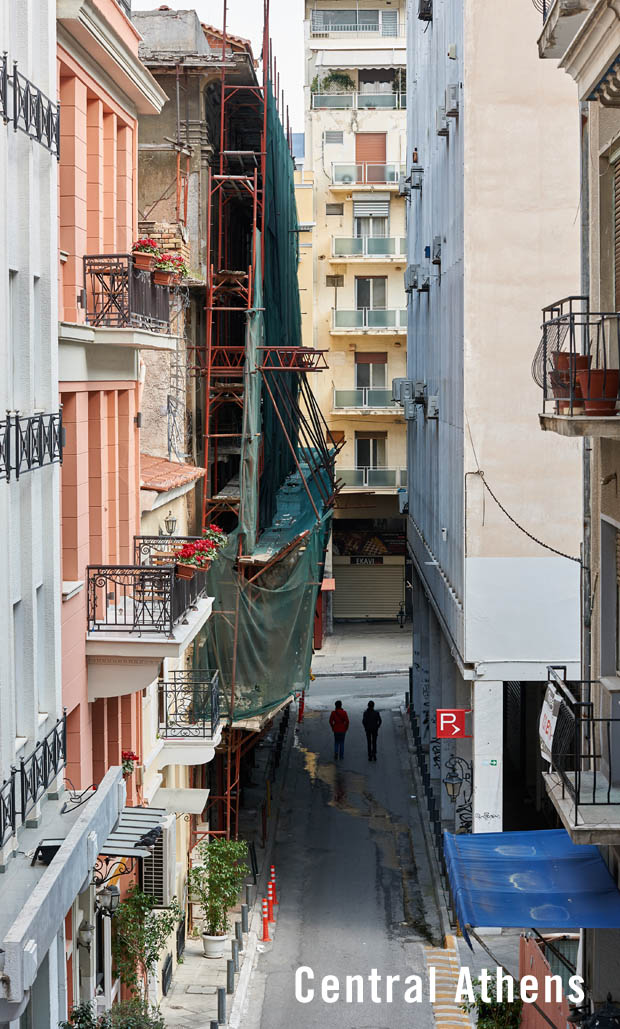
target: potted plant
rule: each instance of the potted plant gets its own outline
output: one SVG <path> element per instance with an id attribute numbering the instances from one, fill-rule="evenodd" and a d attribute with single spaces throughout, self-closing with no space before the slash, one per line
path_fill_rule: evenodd
<path id="1" fill-rule="evenodd" d="M 597 369 L 589 369 L 577 371 L 577 377 L 584 400 L 586 414 L 597 416 L 615 416 L 618 397 L 618 389 L 620 382 L 620 373 L 618 369 L 607 368 Z"/>
<path id="2" fill-rule="evenodd" d="M 154 282 L 159 285 L 166 286 L 170 286 L 177 272 L 177 263 L 175 259 L 175 255 L 165 252 L 159 254 L 155 261 L 153 276 Z"/>
<path id="3" fill-rule="evenodd" d="M 205 957 L 215 958 L 223 956 L 227 940 L 227 934 L 230 927 L 228 914 L 235 904 L 244 881 L 250 870 L 244 862 L 247 856 L 247 846 L 246 842 L 214 838 L 208 843 L 200 843 L 197 847 L 201 863 L 192 867 L 189 872 L 188 883 L 191 894 L 202 910 L 203 924 L 202 938 Z"/>
<path id="4" fill-rule="evenodd" d="M 217 546 L 209 540 L 204 539 L 184 544 L 177 552 L 176 573 L 179 578 L 191 579 L 197 569 L 205 571 L 209 568 L 211 563 L 217 552 Z"/>
<path id="5" fill-rule="evenodd" d="M 589 369 L 590 359 L 589 355 L 583 355 L 559 350 L 551 352 L 550 356 L 553 368 L 550 374 L 550 379 L 553 395 L 558 401 L 558 413 L 571 413 L 571 398 L 572 400 L 572 413 L 583 413 L 583 399 L 580 386 L 577 377 L 577 371 Z"/>
<path id="6" fill-rule="evenodd" d="M 160 252 L 159 248 L 156 241 L 149 237 L 142 237 L 133 244 L 132 251 L 135 267 L 140 270 L 151 271 Z"/>
<path id="7" fill-rule="evenodd" d="M 216 545 L 217 549 L 223 546 L 227 541 L 227 536 L 220 527 L 214 524 L 210 524 L 207 528 L 203 529 L 203 538 L 208 540 Z"/>
<path id="8" fill-rule="evenodd" d="M 134 772 L 134 764 L 140 760 L 138 755 L 137 755 L 131 750 L 122 750 L 122 765 L 123 775 L 126 779 Z"/>
<path id="9" fill-rule="evenodd" d="M 174 253 L 169 255 L 174 266 L 173 281 L 175 283 L 179 283 L 184 278 L 188 277 L 188 269 L 186 264 L 181 255 L 177 253 Z"/>

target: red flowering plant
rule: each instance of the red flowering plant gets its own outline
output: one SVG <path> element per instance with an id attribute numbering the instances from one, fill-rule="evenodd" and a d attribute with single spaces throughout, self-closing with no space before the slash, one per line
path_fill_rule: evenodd
<path id="1" fill-rule="evenodd" d="M 216 545 L 218 549 L 227 542 L 227 536 L 220 527 L 214 524 L 211 524 L 203 530 L 203 538 L 210 541 Z"/>
<path id="2" fill-rule="evenodd" d="M 187 543 L 182 546 L 176 555 L 178 563 L 194 566 L 200 568 L 207 568 L 211 562 L 217 555 L 217 545 L 210 540 L 204 539 Z"/>
<path id="3" fill-rule="evenodd" d="M 149 237 L 142 237 L 135 241 L 132 247 L 132 253 L 149 253 L 159 257 L 160 249 L 155 239 Z"/>
<path id="4" fill-rule="evenodd" d="M 174 272 L 182 278 L 186 278 L 188 275 L 188 268 L 180 253 L 172 253 L 167 255 L 174 266 Z"/>
<path id="5" fill-rule="evenodd" d="M 124 750 L 121 755 L 122 761 L 123 775 L 128 776 L 132 774 L 134 769 L 134 763 L 139 762 L 140 758 L 131 750 Z"/>
<path id="6" fill-rule="evenodd" d="M 158 255 L 155 262 L 155 270 L 172 272 L 182 277 L 187 276 L 187 268 L 180 254 L 164 252 Z"/>

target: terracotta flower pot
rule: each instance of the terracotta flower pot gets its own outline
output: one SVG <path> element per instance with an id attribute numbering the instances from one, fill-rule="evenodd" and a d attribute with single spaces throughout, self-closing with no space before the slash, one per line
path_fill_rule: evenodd
<path id="1" fill-rule="evenodd" d="M 172 284 L 175 272 L 164 270 L 159 270 L 155 269 L 153 273 L 154 283 L 163 286 L 169 286 Z"/>
<path id="2" fill-rule="evenodd" d="M 616 369 L 591 369 L 577 371 L 577 377 L 584 400 L 586 414 L 598 416 L 615 416 L 618 396 L 618 389 L 620 381 L 620 371 Z"/>
<path id="3" fill-rule="evenodd" d="M 176 574 L 178 578 L 185 579 L 192 579 L 197 569 L 196 566 L 177 562 L 176 567 Z"/>
<path id="4" fill-rule="evenodd" d="M 153 269 L 155 262 L 155 255 L 147 252 L 134 252 L 133 255 L 135 268 L 139 270 L 151 271 Z"/>
<path id="5" fill-rule="evenodd" d="M 591 358 L 587 355 L 572 354 L 568 351 L 553 351 L 550 356 L 554 368 L 549 377 L 553 395 L 558 401 L 558 412 L 562 414 L 571 414 L 571 385 L 572 387 L 572 414 L 583 414 L 585 410 L 580 386 L 577 377 L 577 372 L 581 370 L 588 370 Z"/>

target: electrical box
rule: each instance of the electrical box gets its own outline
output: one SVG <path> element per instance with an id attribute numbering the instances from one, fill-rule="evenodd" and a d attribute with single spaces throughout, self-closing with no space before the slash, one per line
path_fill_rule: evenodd
<path id="1" fill-rule="evenodd" d="M 438 136 L 449 137 L 449 127 L 446 115 L 445 105 L 436 109 L 436 133 Z"/>
<path id="2" fill-rule="evenodd" d="M 422 190 L 422 186 L 424 170 L 420 165 L 412 165 L 410 176 L 411 190 Z"/>
<path id="3" fill-rule="evenodd" d="M 432 20 L 433 0 L 418 0 L 418 19 L 428 21 Z"/>

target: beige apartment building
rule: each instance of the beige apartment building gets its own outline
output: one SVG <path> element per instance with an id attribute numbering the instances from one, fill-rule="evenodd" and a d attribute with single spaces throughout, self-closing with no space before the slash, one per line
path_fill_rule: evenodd
<path id="1" fill-rule="evenodd" d="M 300 280 L 305 344 L 328 351 L 329 371 L 315 376 L 314 388 L 334 443 L 338 445 L 337 469 L 342 485 L 335 512 L 329 567 L 335 580 L 332 615 L 337 619 L 395 619 L 405 596 L 405 529 L 399 501 L 406 487 L 406 433 L 402 410 L 392 399 L 391 379 L 406 375 L 405 201 L 398 187 L 406 159 L 405 44 L 405 3 L 364 1 L 345 5 L 328 0 L 305 0 L 305 160 L 297 185 L 300 224 Z"/>

